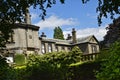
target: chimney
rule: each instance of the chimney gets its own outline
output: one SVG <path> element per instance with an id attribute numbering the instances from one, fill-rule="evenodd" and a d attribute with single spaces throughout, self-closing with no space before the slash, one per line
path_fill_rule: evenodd
<path id="1" fill-rule="evenodd" d="M 43 38 L 47 37 L 46 36 L 43 31 L 41 37 Z"/>
<path id="2" fill-rule="evenodd" d="M 29 8 L 26 8 L 25 19 L 25 23 L 27 24 L 31 24 L 31 16 L 29 10 Z"/>
<path id="3" fill-rule="evenodd" d="M 72 39 L 73 43 L 76 43 L 77 42 L 76 37 L 76 32 L 74 27 L 72 30 Z"/>
<path id="4" fill-rule="evenodd" d="M 72 37 L 69 33 L 66 40 L 71 40 L 72 38 Z"/>

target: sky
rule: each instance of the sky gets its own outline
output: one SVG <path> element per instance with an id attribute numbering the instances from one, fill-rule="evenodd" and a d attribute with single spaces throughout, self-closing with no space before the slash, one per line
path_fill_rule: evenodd
<path id="1" fill-rule="evenodd" d="M 99 41 L 103 40 L 104 35 L 105 37 L 106 31 L 105 27 L 109 26 L 107 25 L 113 22 L 112 21 L 112 20 L 108 18 L 109 19 L 103 18 L 102 21 L 103 22 L 100 27 L 98 26 L 97 17 L 98 14 L 96 12 L 96 8 L 98 4 L 97 0 L 91 0 L 86 4 L 82 4 L 81 0 L 65 0 L 65 4 L 62 4 L 57 0 L 57 3 L 50 8 L 47 9 L 47 16 L 45 17 L 45 21 L 41 20 L 41 18 L 39 16 L 41 12 L 39 9 L 33 9 L 32 7 L 30 8 L 31 20 L 33 25 L 36 25 L 40 27 L 39 34 L 41 35 L 42 32 L 44 32 L 48 38 L 53 38 L 54 30 L 55 27 L 60 26 L 63 31 L 64 37 L 66 38 L 68 34 L 71 34 L 72 28 L 75 28 L 77 36 L 77 38 L 84 37 L 91 35 L 94 35 Z"/>

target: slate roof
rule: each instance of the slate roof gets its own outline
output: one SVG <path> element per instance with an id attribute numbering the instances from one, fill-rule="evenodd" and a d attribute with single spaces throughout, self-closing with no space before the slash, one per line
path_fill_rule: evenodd
<path id="1" fill-rule="evenodd" d="M 43 36 L 42 41 L 53 42 L 57 44 L 59 44 L 70 45 L 72 41 L 73 40 L 63 40 L 57 39 L 45 38 Z"/>
<path id="2" fill-rule="evenodd" d="M 57 44 L 72 45 L 70 44 L 72 44 L 72 40 L 65 40 L 55 39 L 45 38 L 47 37 L 44 38 L 43 36 L 42 41 L 53 42 Z M 94 37 L 94 35 L 90 35 L 90 36 L 79 38 L 77 39 L 77 43 L 74 44 L 79 44 L 89 42 L 92 37 Z"/>
<path id="3" fill-rule="evenodd" d="M 94 35 L 90 35 L 90 36 L 79 38 L 77 40 L 77 44 L 80 43 L 84 43 L 89 42 L 92 37 L 94 37 Z"/>

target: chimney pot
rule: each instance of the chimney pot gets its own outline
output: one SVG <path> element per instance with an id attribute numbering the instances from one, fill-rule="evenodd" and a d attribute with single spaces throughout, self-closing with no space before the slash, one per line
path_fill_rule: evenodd
<path id="1" fill-rule="evenodd" d="M 25 23 L 27 24 L 31 24 L 31 16 L 29 10 L 29 8 L 26 8 L 25 19 Z"/>
<path id="2" fill-rule="evenodd" d="M 41 37 L 46 37 L 46 35 L 44 33 L 43 31 Z"/>
<path id="3" fill-rule="evenodd" d="M 68 33 L 67 40 L 71 40 L 72 36 L 69 34 Z"/>
<path id="4" fill-rule="evenodd" d="M 77 42 L 76 37 L 76 32 L 74 27 L 72 30 L 72 37 L 73 43 L 76 43 Z"/>

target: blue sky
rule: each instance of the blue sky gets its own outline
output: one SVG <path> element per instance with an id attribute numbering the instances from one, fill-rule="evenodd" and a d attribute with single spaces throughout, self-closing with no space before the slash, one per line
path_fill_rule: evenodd
<path id="1" fill-rule="evenodd" d="M 108 24 L 112 23 L 112 20 L 103 18 L 102 20 L 103 22 L 101 25 L 101 27 L 98 26 L 97 17 L 96 8 L 98 4 L 97 0 L 91 0 L 86 4 L 82 4 L 81 0 L 65 0 L 65 4 L 60 4 L 62 3 L 58 2 L 54 5 L 51 8 L 47 9 L 47 16 L 45 17 L 45 21 L 41 20 L 41 18 L 39 16 L 41 12 L 39 9 L 34 10 L 33 8 L 30 8 L 30 12 L 32 17 L 32 24 L 39 26 L 40 26 L 40 30 L 39 33 L 41 34 L 43 31 L 47 36 L 49 38 L 53 38 L 53 31 L 56 26 L 60 26 L 62 28 L 64 35 L 65 39 L 67 35 L 69 33 L 71 33 L 72 28 L 75 28 L 77 32 L 77 37 L 80 38 L 78 37 L 83 37 L 91 35 L 95 35 L 98 40 L 102 40 L 104 35 L 106 34 L 106 32 L 105 28 Z"/>

